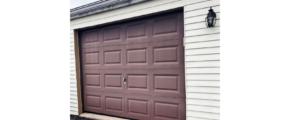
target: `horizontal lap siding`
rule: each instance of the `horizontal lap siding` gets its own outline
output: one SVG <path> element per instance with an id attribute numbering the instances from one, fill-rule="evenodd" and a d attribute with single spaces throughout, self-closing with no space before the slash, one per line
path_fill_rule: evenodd
<path id="1" fill-rule="evenodd" d="M 212 0 L 187 5 L 185 5 L 184 10 L 185 48 L 185 60 L 186 64 L 185 68 L 186 80 L 186 94 L 187 98 L 186 102 L 187 106 L 186 108 L 187 112 L 187 120 L 218 120 L 220 113 L 220 49 L 220 9 L 219 0 Z M 216 26 L 212 28 L 207 28 L 204 21 L 210 7 L 211 6 L 217 14 L 217 19 Z"/>
<path id="2" fill-rule="evenodd" d="M 75 59 L 74 42 L 74 38 L 73 34 L 69 34 L 69 114 L 74 115 L 78 115 L 78 104 L 77 91 L 77 87 L 76 72 Z"/>

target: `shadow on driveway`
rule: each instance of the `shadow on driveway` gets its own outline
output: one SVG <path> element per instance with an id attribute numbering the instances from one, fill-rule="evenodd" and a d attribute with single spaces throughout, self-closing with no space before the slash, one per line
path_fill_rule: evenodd
<path id="1" fill-rule="evenodd" d="M 68 115 L 69 119 L 70 120 L 97 120 L 95 119 L 90 119 L 77 116 L 73 115 Z"/>

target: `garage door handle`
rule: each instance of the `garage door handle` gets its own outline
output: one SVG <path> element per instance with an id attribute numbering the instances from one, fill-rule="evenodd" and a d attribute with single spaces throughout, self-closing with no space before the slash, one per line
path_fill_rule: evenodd
<path id="1" fill-rule="evenodd" d="M 123 82 L 125 82 L 126 78 L 124 76 L 123 78 Z"/>

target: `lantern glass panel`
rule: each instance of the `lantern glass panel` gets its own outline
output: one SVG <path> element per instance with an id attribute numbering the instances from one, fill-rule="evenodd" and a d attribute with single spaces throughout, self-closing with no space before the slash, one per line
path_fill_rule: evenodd
<path id="1" fill-rule="evenodd" d="M 208 25 L 209 26 L 211 27 L 213 24 L 213 18 L 211 17 L 207 19 Z"/>

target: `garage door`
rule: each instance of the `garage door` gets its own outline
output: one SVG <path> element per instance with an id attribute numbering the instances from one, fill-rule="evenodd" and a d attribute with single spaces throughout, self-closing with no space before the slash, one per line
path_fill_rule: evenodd
<path id="1" fill-rule="evenodd" d="M 80 31 L 81 62 L 83 103 L 84 111 L 104 114 L 142 120 L 185 120 L 185 89 L 184 66 L 183 29 L 183 11 L 177 11 L 169 13 L 161 14 L 144 18 L 103 26 L 87 30 Z"/>

